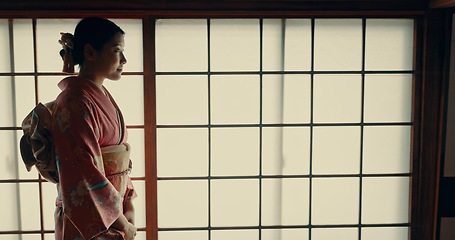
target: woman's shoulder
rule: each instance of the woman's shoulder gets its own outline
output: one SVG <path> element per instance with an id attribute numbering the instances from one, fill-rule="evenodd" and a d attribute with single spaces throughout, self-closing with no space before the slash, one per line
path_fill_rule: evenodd
<path id="1" fill-rule="evenodd" d="M 80 87 L 77 81 L 76 77 L 71 77 L 71 82 L 67 82 L 68 78 L 63 79 L 59 84 L 59 86 L 62 90 L 55 100 L 54 109 L 57 112 L 62 109 L 79 109 L 81 110 L 89 108 L 92 104 L 92 100 L 86 89 Z"/>

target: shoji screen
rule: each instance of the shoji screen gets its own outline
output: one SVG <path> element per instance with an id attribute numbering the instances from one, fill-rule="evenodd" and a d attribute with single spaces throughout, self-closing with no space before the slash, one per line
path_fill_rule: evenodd
<path id="1" fill-rule="evenodd" d="M 406 240 L 408 236 L 410 188 L 410 163 L 412 116 L 414 19 L 313 19 L 161 19 L 156 22 L 156 85 L 157 109 L 158 223 L 160 240 L 188 239 L 215 240 L 239 239 L 290 240 L 299 239 Z"/>

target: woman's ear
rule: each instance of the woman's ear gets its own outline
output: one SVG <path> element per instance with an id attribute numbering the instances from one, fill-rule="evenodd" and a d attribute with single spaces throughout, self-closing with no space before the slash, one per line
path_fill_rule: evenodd
<path id="1" fill-rule="evenodd" d="M 84 59 L 88 61 L 94 61 L 96 56 L 96 50 L 89 44 L 85 44 L 84 49 Z"/>

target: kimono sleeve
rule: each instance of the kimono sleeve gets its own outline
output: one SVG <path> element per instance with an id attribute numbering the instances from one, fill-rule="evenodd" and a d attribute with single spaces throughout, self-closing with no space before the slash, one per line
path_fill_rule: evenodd
<path id="1" fill-rule="evenodd" d="M 123 211 L 122 202 L 122 197 L 105 176 L 100 147 L 98 143 L 99 137 L 97 121 L 94 116 L 95 112 L 93 105 L 86 99 L 82 98 L 73 98 L 66 101 L 62 104 L 58 104 L 54 114 L 54 120 L 53 131 L 59 172 L 60 188 L 63 204 L 63 211 L 66 216 L 78 230 L 85 239 L 89 239 L 107 230 Z"/>

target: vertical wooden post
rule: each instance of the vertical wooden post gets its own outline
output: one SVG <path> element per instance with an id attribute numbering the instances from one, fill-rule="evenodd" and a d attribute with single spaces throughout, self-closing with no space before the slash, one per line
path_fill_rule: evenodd
<path id="1" fill-rule="evenodd" d="M 420 116 L 419 123 L 415 126 L 420 140 L 414 144 L 418 145 L 418 159 L 413 167 L 413 181 L 414 187 L 413 191 L 412 228 L 411 232 L 412 240 L 436 240 L 436 235 L 437 215 L 440 171 L 441 152 L 443 140 L 442 136 L 445 85 L 444 82 L 447 77 L 445 64 L 447 63 L 446 58 L 450 56 L 447 51 L 447 10 L 429 10 L 426 15 L 421 26 L 423 30 L 423 41 L 422 46 L 423 52 L 422 59 L 421 85 L 416 87 L 420 88 L 421 97 L 421 101 L 416 103 L 421 105 L 416 107 L 419 111 Z"/>
<path id="2" fill-rule="evenodd" d="M 156 163 L 157 159 L 156 150 L 156 92 L 155 55 L 155 21 L 152 17 L 148 16 L 143 18 L 143 31 L 144 83 L 144 123 L 145 145 L 145 171 L 146 205 L 146 226 L 147 240 L 158 240 L 157 210 L 157 172 Z"/>

